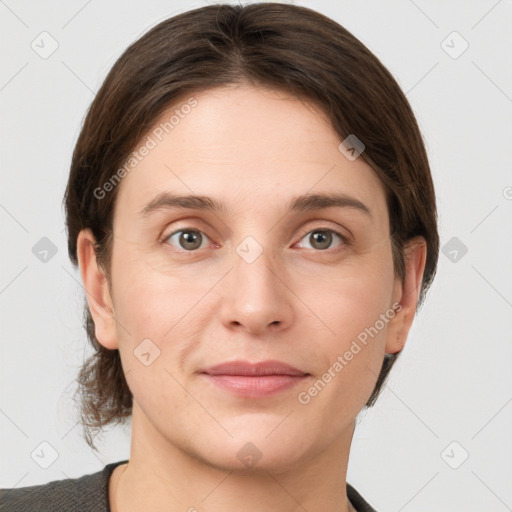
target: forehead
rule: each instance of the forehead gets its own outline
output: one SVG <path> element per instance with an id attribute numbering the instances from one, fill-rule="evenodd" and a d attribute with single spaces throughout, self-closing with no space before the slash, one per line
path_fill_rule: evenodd
<path id="1" fill-rule="evenodd" d="M 257 203 L 288 202 L 288 198 L 315 192 L 343 192 L 385 208 L 383 187 L 375 173 L 361 157 L 351 162 L 337 149 L 341 141 L 325 114 L 316 106 L 282 91 L 262 89 L 247 85 L 236 85 L 216 88 L 182 97 L 156 120 L 152 128 L 134 149 L 139 155 L 134 167 L 124 166 L 128 171 L 121 182 L 117 199 L 116 212 L 127 208 L 139 210 L 161 191 L 212 196 L 234 201 L 241 207 Z"/>

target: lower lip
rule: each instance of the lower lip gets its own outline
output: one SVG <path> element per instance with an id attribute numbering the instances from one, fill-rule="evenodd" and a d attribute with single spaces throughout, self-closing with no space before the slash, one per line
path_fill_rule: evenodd
<path id="1" fill-rule="evenodd" d="M 249 376 L 227 375 L 214 375 L 204 374 L 212 383 L 238 396 L 256 398 L 271 396 L 291 388 L 304 380 L 308 375 L 292 376 L 286 375 Z"/>

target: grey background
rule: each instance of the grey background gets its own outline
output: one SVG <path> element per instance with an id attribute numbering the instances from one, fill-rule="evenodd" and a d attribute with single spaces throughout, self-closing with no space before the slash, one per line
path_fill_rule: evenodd
<path id="1" fill-rule="evenodd" d="M 437 278 L 383 394 L 374 408 L 360 415 L 351 454 L 347 479 L 380 511 L 512 511 L 512 340 L 512 155 L 510 149 L 512 141 L 512 1 L 326 1 L 296 1 L 332 17 L 361 39 L 393 73 L 412 104 L 424 136 L 437 189 L 442 247 Z M 2 332 L 1 354 L 0 483 L 2 487 L 27 486 L 98 471 L 107 463 L 129 457 L 130 427 L 111 429 L 99 444 L 102 453 L 95 455 L 83 441 L 71 398 L 78 369 L 90 351 L 81 325 L 83 296 L 79 273 L 68 260 L 61 203 L 73 148 L 85 112 L 113 62 L 129 44 L 161 20 L 208 2 L 194 1 L 112 1 L 84 0 L 39 2 L 0 0 L 0 82 L 2 187 L 0 193 L 1 242 L 0 308 Z M 52 38 L 59 44 L 55 52 L 43 59 L 39 53 L 51 50 Z M 451 33 L 456 30 L 470 46 L 456 58 L 465 42 Z M 40 253 L 48 244 L 50 239 L 56 253 Z"/>

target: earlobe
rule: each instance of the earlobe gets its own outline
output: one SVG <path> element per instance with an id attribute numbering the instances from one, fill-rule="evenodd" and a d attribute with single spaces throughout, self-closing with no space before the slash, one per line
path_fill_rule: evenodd
<path id="1" fill-rule="evenodd" d="M 115 323 L 113 303 L 110 294 L 107 278 L 105 274 L 98 264 L 94 247 L 95 239 L 90 229 L 85 229 L 79 232 L 77 240 L 77 253 L 82 281 L 86 292 L 86 297 L 95 326 L 95 334 L 99 343 L 108 349 L 114 349 L 118 348 L 118 343 Z"/>
<path id="2" fill-rule="evenodd" d="M 405 256 L 405 275 L 403 281 L 396 280 L 393 296 L 395 304 L 399 304 L 400 308 L 395 308 L 396 314 L 388 326 L 386 346 L 386 353 L 393 354 L 401 351 L 405 345 L 417 308 L 425 268 L 427 247 L 424 237 L 415 237 L 407 243 L 404 250 Z"/>

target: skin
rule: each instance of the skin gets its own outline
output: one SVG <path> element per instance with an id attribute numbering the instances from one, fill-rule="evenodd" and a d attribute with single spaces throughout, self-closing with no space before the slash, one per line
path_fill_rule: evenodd
<path id="1" fill-rule="evenodd" d="M 111 510 L 125 512 L 140 510 L 175 511 L 277 510 L 287 512 L 300 510 L 353 511 L 346 494 L 346 475 L 355 419 L 372 392 L 385 354 L 402 350 L 414 316 L 425 263 L 426 247 L 423 238 L 413 239 L 407 249 L 405 280 L 395 277 L 389 234 L 389 220 L 383 186 L 374 171 L 360 158 L 350 162 L 337 148 L 341 141 L 321 111 L 288 94 L 243 84 L 213 89 L 194 95 L 199 104 L 122 180 L 115 208 L 111 283 L 95 259 L 92 232 L 84 229 L 77 238 L 80 268 L 99 342 L 108 349 L 119 349 L 127 382 L 134 396 L 130 461 L 114 471 L 109 487 Z M 199 371 L 208 366 L 237 359 L 256 361 L 278 359 L 310 374 L 302 383 L 270 398 L 240 398 L 211 384 Z M 350 346 L 355 338 L 399 302 L 401 309 L 308 404 L 301 404 L 296 396 L 317 381 Z M 144 218 L 137 212 L 162 191 L 211 196 L 225 203 L 226 211 L 217 213 L 186 209 L 162 209 Z M 370 214 L 348 207 L 302 212 L 286 211 L 288 201 L 299 194 L 343 192 L 368 206 Z M 253 236 L 264 252 L 250 264 L 235 251 L 247 236 Z M 150 338 L 161 354 L 147 367 L 133 353 L 142 340 Z M 202 233 L 204 243 L 192 251 L 180 244 L 180 233 L 169 239 L 171 234 L 185 228 Z M 236 455 L 248 441 L 257 447 L 262 458 L 250 469 Z M 325 249 L 310 236 L 320 228 L 338 230 L 347 240 L 333 236 Z"/>

